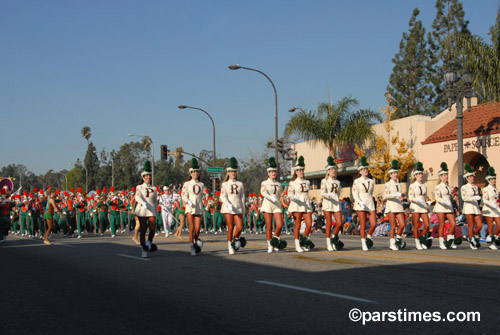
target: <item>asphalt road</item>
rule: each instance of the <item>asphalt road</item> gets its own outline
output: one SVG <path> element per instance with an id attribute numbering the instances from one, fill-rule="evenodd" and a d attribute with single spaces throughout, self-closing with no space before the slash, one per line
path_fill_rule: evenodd
<path id="1" fill-rule="evenodd" d="M 140 258 L 141 250 L 131 240 L 129 235 L 120 235 L 115 238 L 86 236 L 81 239 L 70 239 L 57 236 L 52 239 L 54 246 L 44 246 L 40 240 L 9 236 L 7 243 L 0 245 L 0 284 L 3 289 L 0 301 L 0 334 L 236 334 L 313 334 L 390 332 L 421 333 L 436 332 L 442 334 L 462 332 L 477 334 L 497 334 L 500 326 L 500 250 L 470 250 L 465 243 L 456 250 L 441 250 L 436 247 L 425 251 L 415 251 L 412 239 L 408 239 L 408 250 L 389 251 L 387 238 L 375 238 L 375 247 L 368 252 L 361 251 L 359 237 L 343 236 L 345 251 L 327 252 L 323 234 L 314 235 L 315 250 L 298 255 L 293 248 L 293 237 L 284 235 L 289 245 L 286 251 L 267 254 L 264 235 L 246 234 L 248 246 L 234 255 L 228 255 L 224 235 L 202 235 L 205 242 L 203 252 L 195 257 L 190 256 L 188 243 L 174 238 L 157 237 L 158 251 L 146 260 Z M 438 311 L 443 319 L 450 312 L 479 312 L 480 321 L 459 322 L 443 321 L 396 321 L 419 317 L 409 312 L 419 312 L 424 319 L 430 312 L 434 320 Z M 349 320 L 349 312 L 359 308 L 366 322 Z"/>

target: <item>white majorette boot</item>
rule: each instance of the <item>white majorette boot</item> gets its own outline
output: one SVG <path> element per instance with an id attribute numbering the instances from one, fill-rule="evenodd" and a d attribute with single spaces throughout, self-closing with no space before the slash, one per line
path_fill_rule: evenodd
<path id="1" fill-rule="evenodd" d="M 396 245 L 396 241 L 395 238 L 390 238 L 390 249 L 394 251 L 398 251 L 399 250 Z"/>
<path id="2" fill-rule="evenodd" d="M 301 248 L 299 239 L 295 239 L 295 245 L 296 251 L 300 253 L 304 252 L 305 251 Z"/>
<path id="3" fill-rule="evenodd" d="M 232 255 L 236 252 L 235 251 L 231 244 L 231 241 L 228 241 L 228 251 L 230 255 Z"/>
<path id="4" fill-rule="evenodd" d="M 448 249 L 447 248 L 444 243 L 444 237 L 439 237 L 439 245 L 440 249 L 444 250 Z"/>
<path id="5" fill-rule="evenodd" d="M 489 245 L 488 249 L 496 250 L 499 248 L 495 245 L 495 241 L 496 239 L 494 235 L 489 235 L 486 237 L 486 241 Z"/>
<path id="6" fill-rule="evenodd" d="M 273 252 L 273 248 L 269 239 L 267 242 L 268 250 L 267 248 L 267 253 L 271 253 Z"/>
<path id="7" fill-rule="evenodd" d="M 370 249 L 367 246 L 366 242 L 366 238 L 361 238 L 361 243 L 363 252 L 364 251 L 368 251 Z"/>
<path id="8" fill-rule="evenodd" d="M 415 239 L 416 249 L 419 250 L 423 250 L 423 248 L 421 244 L 419 239 L 417 238 Z"/>
<path id="9" fill-rule="evenodd" d="M 327 237 L 326 240 L 327 250 L 330 251 L 334 251 L 334 249 L 331 243 L 331 238 Z"/>
<path id="10" fill-rule="evenodd" d="M 142 256 L 141 254 L 142 258 L 147 258 L 148 256 L 148 254 L 146 250 L 142 249 Z"/>
<path id="11" fill-rule="evenodd" d="M 190 246 L 191 256 L 196 256 L 196 252 L 194 247 L 194 243 L 190 243 Z"/>
<path id="12" fill-rule="evenodd" d="M 454 242 L 455 238 L 455 236 L 450 234 L 447 235 L 447 240 L 450 241 L 454 241 L 451 244 L 451 248 L 456 249 L 457 247 Z"/>

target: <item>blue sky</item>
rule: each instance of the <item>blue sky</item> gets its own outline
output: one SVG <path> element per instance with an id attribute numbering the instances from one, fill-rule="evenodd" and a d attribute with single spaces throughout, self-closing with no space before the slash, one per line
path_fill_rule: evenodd
<path id="1" fill-rule="evenodd" d="M 235 64 L 258 69 L 269 75 L 277 87 L 280 134 L 290 116 L 288 109 L 295 106 L 314 110 L 320 102 L 351 95 L 360 101 L 359 107 L 377 110 L 386 103 L 384 95 L 392 69 L 391 60 L 397 51 L 403 32 L 407 31 L 413 7 L 421 10 L 420 18 L 428 32 L 435 15 L 434 0 L 330 1 L 261 0 L 243 1 L 157 1 L 111 0 L 107 1 L 3 0 L 0 4 L 0 105 L 2 117 L 0 137 L 0 166 L 16 163 L 23 164 L 37 174 L 71 168 L 68 163 L 84 157 L 87 147 L 80 133 L 84 125 L 92 129 L 91 139 L 98 149 L 117 150 L 122 144 L 139 138 L 127 137 L 128 133 L 148 135 L 153 139 L 158 159 L 161 143 L 173 148 L 181 145 L 188 153 L 212 149 L 212 127 L 208 117 L 197 110 L 179 110 L 176 106 L 183 104 L 203 108 L 211 114 L 216 124 L 217 156 L 243 158 L 254 152 L 263 150 L 266 141 L 274 137 L 274 95 L 271 86 L 261 74 L 244 70 L 230 71 L 228 65 Z M 471 33 L 490 39 L 487 34 L 494 22 L 499 0 L 463 0 L 463 4 Z"/>

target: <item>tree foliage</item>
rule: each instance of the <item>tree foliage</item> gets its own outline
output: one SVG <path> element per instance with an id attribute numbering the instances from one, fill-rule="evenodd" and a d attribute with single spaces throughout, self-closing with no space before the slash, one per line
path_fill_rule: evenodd
<path id="1" fill-rule="evenodd" d="M 335 156 L 336 146 L 351 144 L 364 141 L 374 137 L 372 125 L 381 118 L 377 113 L 368 109 L 353 110 L 358 104 L 357 100 L 351 97 L 345 97 L 336 103 L 321 103 L 316 111 L 302 111 L 294 115 L 287 123 L 284 132 L 286 137 L 297 134 L 306 141 L 316 140 L 328 147 L 331 156 Z M 312 144 L 316 145 L 317 141 Z"/>
<path id="2" fill-rule="evenodd" d="M 466 56 L 466 64 L 467 70 L 471 72 L 475 75 L 474 88 L 475 92 L 479 95 L 480 100 L 484 102 L 495 101 L 500 100 L 500 6 L 496 16 L 495 24 L 490 29 L 491 45 L 478 36 L 471 35 L 467 30 L 455 35 L 455 40 L 458 46 L 465 51 Z"/>
<path id="3" fill-rule="evenodd" d="M 370 155 L 369 162 L 370 164 L 369 171 L 372 176 L 378 179 L 389 179 L 388 171 L 391 167 L 392 160 L 396 159 L 401 163 L 398 175 L 400 179 L 404 178 L 410 169 L 415 163 L 414 154 L 414 150 L 410 148 L 407 142 L 399 137 L 399 131 L 394 135 L 392 135 L 394 128 L 391 122 L 392 118 L 396 111 L 396 107 L 392 106 L 392 100 L 389 94 L 386 94 L 387 104 L 384 109 L 380 108 L 381 111 L 385 116 L 384 126 L 386 137 L 382 136 L 378 136 L 375 143 L 375 151 Z M 357 145 L 355 147 L 355 151 L 358 156 L 364 156 L 364 150 Z M 391 147 L 395 147 L 397 154 L 391 154 Z"/>
<path id="4" fill-rule="evenodd" d="M 393 98 L 392 105 L 396 107 L 393 117 L 394 119 L 421 114 L 428 114 L 430 105 L 429 98 L 432 97 L 432 88 L 429 82 L 430 65 L 429 61 L 430 57 L 425 36 L 425 29 L 422 23 L 418 18 L 420 11 L 416 7 L 409 22 L 409 33 L 404 33 L 399 47 L 399 51 L 392 60 L 394 64 L 393 71 L 390 77 L 387 89 L 389 93 Z"/>

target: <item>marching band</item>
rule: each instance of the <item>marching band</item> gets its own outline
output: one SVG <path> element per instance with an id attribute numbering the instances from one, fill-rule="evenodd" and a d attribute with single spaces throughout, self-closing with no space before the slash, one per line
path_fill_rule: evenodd
<path id="1" fill-rule="evenodd" d="M 311 251 L 315 246 L 310 238 L 313 222 L 314 204 L 309 197 L 310 183 L 304 176 L 305 162 L 300 156 L 291 181 L 285 190 L 277 178 L 277 168 L 274 156 L 268 160 L 267 177 L 261 184 L 260 194 L 247 193 L 246 187 L 238 178 L 238 161 L 232 156 L 221 190 L 212 195 L 199 179 L 200 175 L 197 159 L 192 159 L 189 180 L 179 189 L 171 185 L 156 187 L 151 184 L 151 164 L 146 160 L 142 174 L 143 183 L 129 190 L 115 191 L 113 187 L 85 194 L 80 188 L 62 192 L 50 186 L 44 191 L 35 189 L 31 192 L 13 192 L 13 184 L 8 178 L 0 181 L 1 206 L 0 211 L 0 243 L 4 243 L 9 232 L 25 237 L 43 239 L 45 245 L 51 245 L 49 238 L 51 234 L 63 233 L 65 237 L 100 236 L 108 232 L 112 238 L 121 233 L 134 231 L 133 241 L 141 246 L 142 258 L 158 249 L 152 240 L 160 233 L 166 237 L 173 236 L 182 240 L 183 225 L 188 224 L 190 251 L 193 257 L 202 251 L 200 232 L 227 233 L 228 253 L 232 255 L 246 244 L 246 239 L 240 235 L 249 232 L 266 232 L 267 252 L 271 253 L 286 249 L 287 241 L 281 237 L 282 230 L 289 235 L 293 229 L 295 250 L 299 253 Z M 439 181 L 434 190 L 435 202 L 433 208 L 429 206 L 426 186 L 423 180 L 424 172 L 422 162 L 418 162 L 412 173 L 413 179 L 408 187 L 409 215 L 413 224 L 411 229 L 417 250 L 431 249 L 433 239 L 429 219 L 433 212 L 437 218 L 436 225 L 439 249 L 457 249 L 462 242 L 462 234 L 456 234 L 457 225 L 451 187 L 448 182 L 448 166 L 443 162 L 438 173 Z M 466 239 L 472 251 L 481 248 L 480 235 L 484 222 L 486 229 L 485 241 L 489 249 L 497 250 L 500 245 L 500 211 L 495 169 L 490 166 L 486 179 L 486 185 L 482 190 L 474 184 L 475 171 L 466 163 L 464 177 L 466 182 L 460 190 L 464 205 L 460 210 L 464 214 L 468 228 Z M 332 157 L 327 157 L 326 174 L 321 183 L 321 205 L 325 220 L 326 250 L 333 252 L 343 250 L 344 244 L 340 239 L 346 219 L 340 197 L 341 184 L 337 177 L 337 167 Z M 368 251 L 373 245 L 373 236 L 377 223 L 376 202 L 373 195 L 375 181 L 369 176 L 369 164 L 363 156 L 358 167 L 359 175 L 352 187 L 353 208 L 358 217 L 362 251 Z M 394 160 L 388 174 L 389 178 L 384 189 L 385 210 L 390 226 L 388 230 L 390 250 L 398 251 L 406 247 L 403 231 L 406 227 L 403 188 L 398 178 L 399 162 Z"/>

